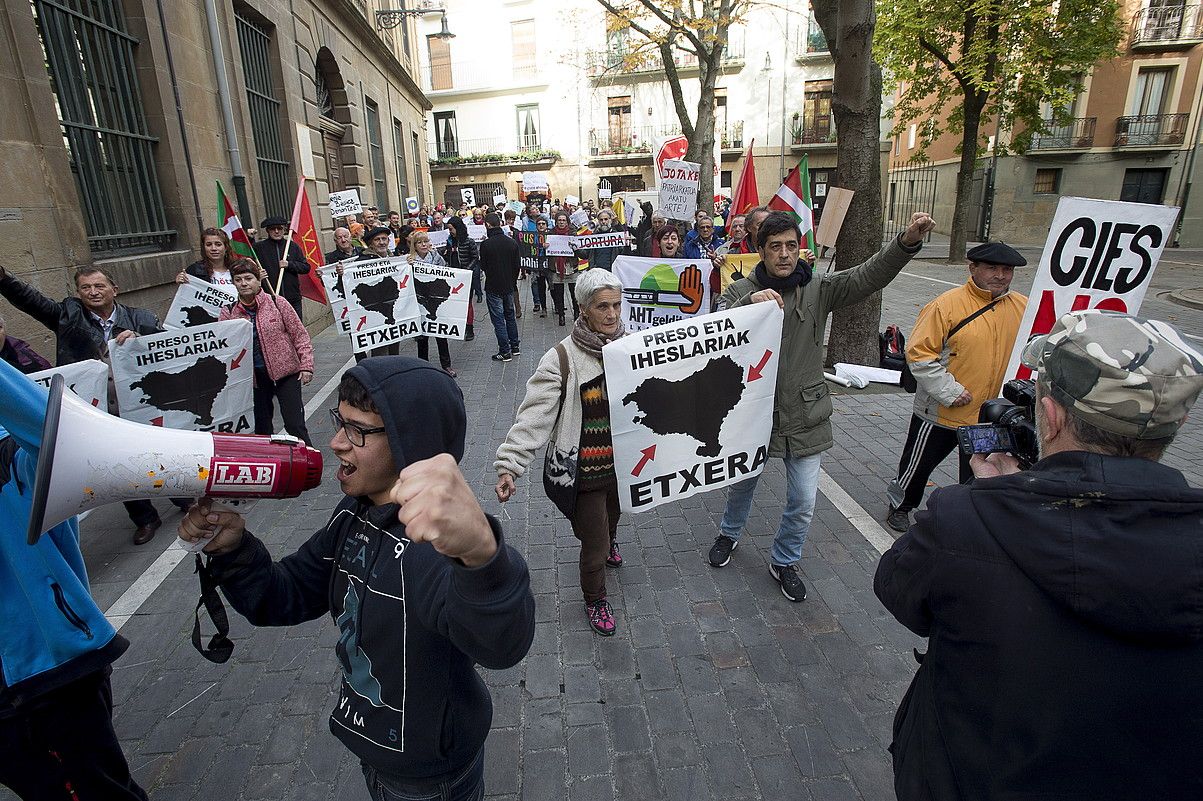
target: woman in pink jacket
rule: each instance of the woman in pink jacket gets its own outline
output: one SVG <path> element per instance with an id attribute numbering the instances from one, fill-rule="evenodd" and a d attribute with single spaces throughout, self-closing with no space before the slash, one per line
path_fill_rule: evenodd
<path id="1" fill-rule="evenodd" d="M 235 261 L 230 270 L 239 300 L 222 310 L 220 320 L 248 319 L 253 325 L 254 401 L 255 434 L 273 434 L 273 398 L 278 399 L 285 430 L 310 445 L 301 395 L 301 386 L 312 381 L 314 367 L 312 343 L 308 332 L 289 303 L 263 291 L 257 265 L 249 259 Z"/>

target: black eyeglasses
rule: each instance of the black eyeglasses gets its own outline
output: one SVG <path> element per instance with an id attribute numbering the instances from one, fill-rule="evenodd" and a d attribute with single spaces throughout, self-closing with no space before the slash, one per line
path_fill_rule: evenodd
<path id="1" fill-rule="evenodd" d="M 350 443 L 356 447 L 365 447 L 367 434 L 382 433 L 386 431 L 385 427 L 366 428 L 344 419 L 335 407 L 328 410 L 333 424 L 336 430 L 341 428 Z"/>

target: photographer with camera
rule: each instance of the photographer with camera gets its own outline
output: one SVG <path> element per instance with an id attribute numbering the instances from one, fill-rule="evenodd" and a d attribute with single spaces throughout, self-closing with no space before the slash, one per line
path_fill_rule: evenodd
<path id="1" fill-rule="evenodd" d="M 921 309 L 906 349 L 906 360 L 916 384 L 913 411 L 896 478 L 888 486 L 887 526 L 901 533 L 910 527 L 910 512 L 920 504 L 931 472 L 957 447 L 957 427 L 977 423 L 980 405 L 998 391 L 1026 308 L 1027 296 L 1009 290 L 1016 266 L 1026 266 L 1027 260 L 1012 247 L 1000 242 L 988 242 L 967 251 L 969 278 L 964 285 L 941 294 Z M 967 457 L 960 457 L 959 479 L 962 483 L 971 477 Z"/>
<path id="2" fill-rule="evenodd" d="M 904 625 L 930 643 L 894 721 L 892 752 L 898 799 L 1203 799 L 1203 684 L 1203 491 L 1190 487 L 1181 472 L 1159 462 L 1203 387 L 1203 359 L 1168 325 L 1123 314 L 1096 311 L 1065 314 L 1048 335 L 1033 339 L 1024 352 L 1023 364 L 1039 372 L 1034 413 L 1041 459 L 1021 473 L 1014 458 L 1000 454 L 973 457 L 974 483 L 938 489 L 912 527 L 880 560 L 873 588 L 885 607 Z"/>

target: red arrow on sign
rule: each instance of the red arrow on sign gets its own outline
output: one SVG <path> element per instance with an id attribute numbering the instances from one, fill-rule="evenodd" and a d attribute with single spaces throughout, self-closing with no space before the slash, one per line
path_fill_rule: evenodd
<path id="1" fill-rule="evenodd" d="M 245 356 L 247 352 L 245 348 L 241 350 L 238 356 L 233 359 L 230 364 L 231 369 L 238 369 L 242 360 Z"/>
<path id="2" fill-rule="evenodd" d="M 465 284 L 461 283 L 451 290 L 451 294 L 457 294 L 463 287 L 464 285 Z"/>
<path id="3" fill-rule="evenodd" d="M 405 275 L 399 282 L 399 288 L 404 289 L 407 285 L 409 279 L 409 275 Z"/>
<path id="4" fill-rule="evenodd" d="M 638 463 L 632 471 L 633 476 L 638 477 L 646 464 L 655 458 L 656 445 L 654 444 L 641 450 L 642 456 Z"/>
<path id="5" fill-rule="evenodd" d="M 340 316 L 340 318 L 345 318 L 349 312 L 349 308 L 347 307 L 343 307 L 342 312 Z"/>
<path id="6" fill-rule="evenodd" d="M 758 364 L 749 366 L 747 382 L 751 382 L 762 378 L 762 371 L 772 355 L 772 351 L 767 349 Z"/>
<path id="7" fill-rule="evenodd" d="M 366 319 L 367 319 L 366 315 L 361 318 L 357 327 L 356 332 L 362 329 L 366 323 Z"/>
<path id="8" fill-rule="evenodd" d="M 162 426 L 164 421 L 163 415 L 158 417 L 154 418 L 150 421 L 152 425 L 157 426 Z"/>
<path id="9" fill-rule="evenodd" d="M 98 407 L 100 399 L 98 398 L 93 398 L 91 404 L 94 407 Z"/>

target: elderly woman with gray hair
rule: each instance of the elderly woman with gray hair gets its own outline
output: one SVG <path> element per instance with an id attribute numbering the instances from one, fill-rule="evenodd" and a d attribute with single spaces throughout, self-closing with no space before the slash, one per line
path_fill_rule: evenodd
<path id="1" fill-rule="evenodd" d="M 619 515 L 618 485 L 614 466 L 608 400 L 601 356 L 602 346 L 626 334 L 621 316 L 622 284 L 610 271 L 588 269 L 577 279 L 574 289 L 580 312 L 570 335 L 546 353 L 527 384 L 526 393 L 513 425 L 497 452 L 495 467 L 498 477 L 495 494 L 505 503 L 515 491 L 515 480 L 525 474 L 537 450 L 547 445 L 542 480 L 549 499 L 567 517 L 580 544 L 580 578 L 589 625 L 600 635 L 612 636 L 616 628 L 613 611 L 606 597 L 605 566 L 618 567 L 623 563 L 615 540 Z"/>

